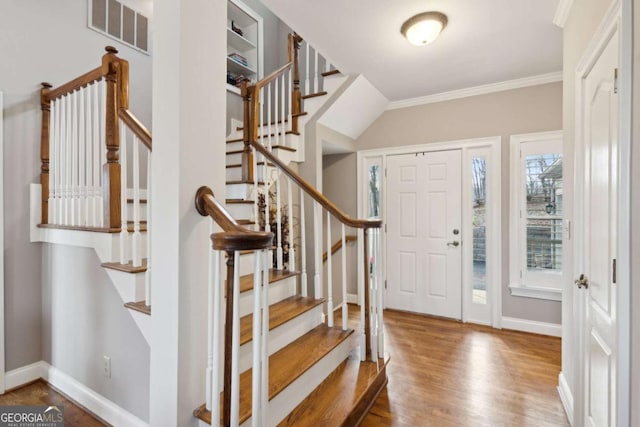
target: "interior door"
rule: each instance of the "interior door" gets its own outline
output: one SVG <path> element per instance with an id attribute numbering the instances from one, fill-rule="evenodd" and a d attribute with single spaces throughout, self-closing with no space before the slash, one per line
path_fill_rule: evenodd
<path id="1" fill-rule="evenodd" d="M 402 310 L 447 317 L 461 320 L 461 260 L 462 256 L 461 245 L 461 150 L 446 151 L 390 156 L 387 161 L 387 307 Z"/>
<path id="2" fill-rule="evenodd" d="M 583 101 L 584 122 L 582 128 L 584 139 L 584 204 L 579 210 L 584 213 L 583 248 L 580 262 L 582 269 L 576 283 L 585 293 L 584 322 L 584 386 L 585 390 L 584 411 L 585 426 L 616 426 L 616 358 L 617 348 L 616 329 L 617 325 L 616 306 L 615 266 L 617 237 L 617 192 L 618 98 L 615 87 L 615 76 L 619 61 L 619 45 L 617 31 L 599 56 L 595 64 L 583 81 L 584 95 Z"/>

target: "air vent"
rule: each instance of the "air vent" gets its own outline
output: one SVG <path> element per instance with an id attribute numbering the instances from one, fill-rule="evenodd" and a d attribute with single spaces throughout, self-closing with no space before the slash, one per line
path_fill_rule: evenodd
<path id="1" fill-rule="evenodd" d="M 144 53 L 149 54 L 149 18 L 116 0 L 88 0 L 89 9 L 88 18 L 89 20 L 88 27 L 102 34 L 119 41 L 131 47 Z"/>

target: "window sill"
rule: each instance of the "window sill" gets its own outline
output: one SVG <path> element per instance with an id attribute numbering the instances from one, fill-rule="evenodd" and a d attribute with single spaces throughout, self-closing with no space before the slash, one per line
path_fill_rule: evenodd
<path id="1" fill-rule="evenodd" d="M 530 286 L 523 285 L 519 284 L 511 284 L 509 286 L 512 296 L 532 298 L 556 301 L 562 301 L 562 290 L 558 289 L 542 287 Z"/>

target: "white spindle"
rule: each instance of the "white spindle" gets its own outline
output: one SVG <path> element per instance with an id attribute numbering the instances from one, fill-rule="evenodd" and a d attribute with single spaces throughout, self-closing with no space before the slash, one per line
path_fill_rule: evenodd
<path id="1" fill-rule="evenodd" d="M 270 217 L 269 196 L 269 185 L 267 161 L 266 157 L 262 160 L 264 160 L 263 171 L 264 190 L 265 204 L 265 231 L 271 231 Z M 261 120 L 263 120 L 265 111 L 264 106 L 264 88 L 260 88 L 260 98 L 262 101 L 260 105 L 261 116 Z M 268 146 L 268 150 L 271 151 L 270 136 L 267 139 Z M 271 267 L 271 262 L 265 266 L 265 270 Z M 270 124 L 269 127 L 270 130 Z M 264 146 L 264 140 L 263 143 Z"/>
<path id="2" fill-rule="evenodd" d="M 325 66 L 324 68 L 325 72 L 329 72 L 331 67 L 331 66 L 327 58 L 324 58 Z"/>
<path id="3" fill-rule="evenodd" d="M 85 105 L 85 89 L 81 88 L 78 92 L 79 98 L 79 138 L 78 155 L 79 159 L 78 168 L 78 204 L 77 209 L 78 225 L 85 226 L 85 214 L 84 210 L 86 193 L 85 192 L 85 166 L 86 162 L 85 155 L 85 131 L 86 114 Z"/>
<path id="4" fill-rule="evenodd" d="M 304 90 L 303 94 L 309 94 L 311 93 L 310 88 L 310 47 L 308 42 L 305 42 L 306 48 L 306 56 L 305 54 L 306 62 L 306 69 L 305 67 L 306 76 Z"/>
<path id="5" fill-rule="evenodd" d="M 321 276 L 322 262 L 322 241 L 320 227 L 322 221 L 321 219 L 320 204 L 315 200 L 313 206 L 314 210 L 313 214 L 314 224 L 314 264 L 315 269 L 314 274 L 314 291 L 315 293 L 314 298 L 318 299 L 323 297 L 323 293 Z M 324 320 L 324 313 L 323 315 L 323 322 Z"/>
<path id="6" fill-rule="evenodd" d="M 127 141 L 126 126 L 122 123 L 120 123 L 120 153 L 121 175 L 121 221 L 120 244 L 120 263 L 125 265 L 128 261 L 128 233 L 127 210 L 127 178 L 128 174 L 127 163 Z"/>
<path id="7" fill-rule="evenodd" d="M 370 306 L 369 308 L 370 328 L 371 360 L 375 361 L 378 353 L 377 346 L 378 342 L 377 335 L 377 327 L 376 323 L 377 317 L 377 278 L 375 272 L 375 268 L 377 261 L 376 229 L 371 229 L 370 249 L 371 257 L 373 264 L 369 269 L 367 274 L 370 274 L 370 287 L 369 292 L 370 298 L 369 297 Z"/>
<path id="8" fill-rule="evenodd" d="M 239 309 L 239 290 L 240 286 L 239 279 L 239 251 L 234 251 L 234 264 L 233 303 L 232 334 L 232 348 L 231 391 L 231 403 L 230 407 L 231 415 L 231 425 L 235 426 L 239 425 L 239 392 L 240 386 L 239 363 L 240 322 Z"/>
<path id="9" fill-rule="evenodd" d="M 259 186 L 258 167 L 258 153 L 253 146 L 251 149 L 253 154 L 252 159 L 253 157 L 253 174 L 254 184 L 253 188 L 254 202 L 253 206 L 254 212 L 254 220 L 255 224 L 258 224 L 259 219 L 258 202 L 258 198 L 259 194 L 258 190 Z M 266 158 L 265 163 L 266 165 Z M 264 177 L 264 171 L 263 174 Z"/>
<path id="10" fill-rule="evenodd" d="M 267 105 L 266 109 L 267 119 L 267 133 L 269 148 L 270 151 L 272 151 L 272 141 L 273 137 L 271 124 L 272 112 L 271 83 L 267 85 L 266 92 L 267 96 L 265 100 Z"/>
<path id="11" fill-rule="evenodd" d="M 306 257 L 306 224 L 305 207 L 304 192 L 302 188 L 300 190 L 299 204 L 300 202 L 300 226 L 301 246 L 300 244 L 301 252 L 301 274 L 300 278 L 301 284 L 301 294 L 303 297 L 307 297 L 307 271 L 306 266 L 307 262 Z"/>
<path id="12" fill-rule="evenodd" d="M 72 146 L 72 123 L 71 119 L 72 113 L 72 108 L 71 95 L 66 95 L 66 113 L 65 136 L 65 205 L 64 209 L 65 219 L 65 225 L 72 225 L 72 220 L 70 215 L 71 207 L 71 187 L 72 189 L 71 179 L 72 157 L 71 158 Z"/>
<path id="13" fill-rule="evenodd" d="M 262 319 L 261 314 L 261 308 L 262 304 L 261 295 L 261 251 L 256 251 L 254 258 L 255 259 L 253 288 L 254 298 L 252 334 L 252 357 L 253 355 L 252 365 L 252 426 L 256 427 L 260 426 L 260 410 L 262 398 L 261 397 L 261 366 L 262 350 L 261 352 L 262 341 L 261 337 L 262 333 L 261 323 Z"/>
<path id="14" fill-rule="evenodd" d="M 151 221 L 151 206 L 152 198 L 151 179 L 152 157 L 151 151 L 147 151 L 147 195 L 146 214 L 147 222 L 146 245 L 147 268 L 145 274 L 145 297 L 146 305 L 151 306 L 151 285 L 150 281 L 151 261 Z"/>
<path id="15" fill-rule="evenodd" d="M 320 92 L 319 91 L 319 76 L 320 72 L 318 60 L 318 51 L 315 47 L 314 50 L 314 78 L 313 76 L 314 82 L 314 93 Z"/>
<path id="16" fill-rule="evenodd" d="M 261 360 L 262 364 L 261 369 L 261 414 L 260 418 L 266 423 L 268 419 L 268 413 L 267 413 L 269 397 L 269 350 L 268 346 L 269 322 L 269 299 L 268 295 L 269 289 L 269 271 L 268 266 L 271 263 L 270 250 L 256 251 L 256 256 L 262 256 L 264 260 L 263 263 L 266 267 L 263 269 L 262 288 L 262 317 Z"/>
<path id="17" fill-rule="evenodd" d="M 100 135 L 98 147 L 98 170 L 102 172 L 102 165 L 106 163 L 106 82 L 103 78 L 100 83 L 101 92 L 101 96 L 99 104 L 100 110 L 99 114 L 100 126 Z M 100 225 L 104 225 L 104 200 L 102 197 L 103 188 L 102 190 L 102 173 L 97 173 L 98 181 L 96 197 L 98 201 L 98 220 Z"/>
<path id="18" fill-rule="evenodd" d="M 285 106 L 286 108 L 285 88 L 286 82 L 285 77 L 285 73 L 281 77 L 282 82 L 281 83 L 280 119 L 280 130 L 282 137 L 282 145 L 287 147 L 286 140 L 286 113 Z"/>
<path id="19" fill-rule="evenodd" d="M 286 99 L 288 104 L 288 122 L 291 127 L 293 123 L 292 118 L 292 110 L 293 112 L 292 103 L 292 98 L 293 94 L 292 87 L 292 70 L 290 69 L 288 73 L 288 88 L 287 95 Z"/>
<path id="20" fill-rule="evenodd" d="M 85 135 L 83 144 L 85 147 L 85 170 L 84 181 L 85 185 L 84 194 L 84 223 L 87 227 L 91 225 L 91 204 L 92 190 L 91 186 L 92 172 L 92 111 L 92 92 L 91 85 L 88 85 L 84 91 L 86 99 L 85 106 Z"/>
<path id="21" fill-rule="evenodd" d="M 366 279 L 362 272 L 363 271 L 362 266 L 358 266 L 360 279 L 358 281 L 358 296 L 360 308 L 360 321 L 358 329 L 360 340 L 360 356 L 361 361 L 366 361 L 366 348 L 365 325 L 365 310 L 369 309 L 365 305 L 365 288 L 364 283 Z M 362 230 L 358 230 L 358 240 L 363 243 L 362 249 L 365 249 L 367 245 L 366 239 L 367 235 L 367 229 Z M 364 262 L 366 266 L 368 261 L 365 256 Z"/>
<path id="22" fill-rule="evenodd" d="M 78 225 L 77 211 L 78 191 L 78 120 L 78 91 L 74 91 L 71 95 L 72 103 L 72 109 L 71 124 L 72 128 L 71 153 L 71 161 L 70 165 L 71 169 L 71 202 L 70 207 L 71 211 L 70 216 L 71 225 Z"/>
<path id="23" fill-rule="evenodd" d="M 101 129 L 99 115 L 99 89 L 102 82 L 98 82 L 93 85 L 93 102 L 92 113 L 93 117 L 92 122 L 93 133 L 92 142 L 92 171 L 93 175 L 91 181 L 91 193 L 92 197 L 91 210 L 91 225 L 94 226 L 102 225 L 100 221 L 98 209 L 100 208 L 99 199 L 100 201 L 99 186 L 99 178 L 100 164 L 99 160 L 100 144 L 101 139 L 100 136 Z"/>
<path id="24" fill-rule="evenodd" d="M 377 236 L 378 260 L 377 265 L 378 287 L 378 312 L 377 321 L 378 329 L 377 333 L 378 337 L 378 357 L 383 358 L 384 354 L 384 305 L 383 301 L 384 293 L 382 279 L 383 281 L 382 260 L 382 241 L 383 235 L 381 229 L 377 229 Z"/>
<path id="25" fill-rule="evenodd" d="M 132 266 L 142 266 L 142 259 L 140 251 L 140 241 L 141 237 L 140 228 L 140 168 L 139 151 L 141 143 L 137 136 L 134 135 L 132 148 L 133 154 L 133 213 L 134 229 L 132 241 Z"/>
<path id="26" fill-rule="evenodd" d="M 275 85 L 274 89 L 274 99 L 269 98 L 270 103 L 273 102 L 274 114 L 274 127 L 276 146 L 281 146 L 281 138 L 284 135 L 280 135 L 279 128 L 279 110 L 280 112 L 279 105 L 279 78 L 276 78 L 273 84 Z"/>
<path id="27" fill-rule="evenodd" d="M 221 251 L 215 251 L 213 262 L 213 297 L 211 310 L 213 319 L 209 324 L 212 329 L 212 343 L 211 350 L 213 354 L 210 385 L 211 395 L 211 411 L 212 419 L 220 420 L 220 407 L 219 403 L 220 385 L 220 375 L 221 369 L 219 369 L 223 358 L 220 357 L 221 351 L 220 347 L 222 319 L 223 313 L 221 309 L 221 274 L 220 276 L 221 255 Z M 213 222 L 211 228 L 213 231 Z"/>
<path id="28" fill-rule="evenodd" d="M 346 253 L 347 249 L 346 244 L 346 228 L 343 223 L 341 226 L 341 235 L 342 251 L 341 255 L 342 271 L 342 329 L 345 330 L 348 328 L 348 316 L 347 293 L 347 280 L 346 259 L 347 261 Z"/>
<path id="29" fill-rule="evenodd" d="M 65 209 L 65 196 L 66 172 L 65 173 L 66 162 L 66 97 L 60 97 L 60 106 L 59 110 L 60 116 L 59 120 L 60 128 L 58 146 L 59 155 L 58 162 L 59 166 L 58 177 L 58 224 L 66 224 Z"/>
<path id="30" fill-rule="evenodd" d="M 49 140 L 50 149 L 49 168 L 49 183 L 48 206 L 49 222 L 53 224 L 57 224 L 56 204 L 55 200 L 57 167 L 56 166 L 57 135 L 58 131 L 57 116 L 57 103 L 55 99 L 50 102 L 50 117 Z"/>
<path id="31" fill-rule="evenodd" d="M 288 206 L 288 215 L 289 237 L 288 267 L 289 271 L 295 271 L 296 269 L 294 242 L 293 213 L 293 198 L 291 178 L 287 180 Z"/>
<path id="32" fill-rule="evenodd" d="M 214 315 L 216 318 L 218 314 L 216 308 L 214 293 L 217 288 L 215 281 L 215 276 L 219 274 L 215 260 L 219 255 L 219 251 L 212 251 L 207 243 L 206 249 L 209 253 L 208 260 L 208 294 L 207 325 L 208 329 L 207 340 L 207 346 L 208 352 L 206 373 L 205 377 L 206 381 L 206 393 L 205 404 L 207 410 L 212 411 L 213 401 L 212 396 L 217 396 L 212 392 L 214 391 L 212 385 L 214 361 L 214 344 L 215 324 Z M 210 221 L 210 230 L 209 235 L 213 234 L 214 230 L 213 221 Z"/>
<path id="33" fill-rule="evenodd" d="M 332 265 L 332 255 L 331 251 L 332 247 L 331 240 L 331 215 L 327 210 L 327 222 L 326 226 L 327 246 L 327 302 L 328 324 L 329 328 L 334 326 L 333 300 L 333 291 L 332 278 L 333 274 Z"/>
<path id="34" fill-rule="evenodd" d="M 281 209 L 282 211 L 281 202 L 281 181 L 280 177 L 278 173 L 276 173 L 276 234 L 277 238 L 276 245 L 276 259 L 277 269 L 282 270 L 283 268 L 283 258 L 282 237 L 283 231 Z"/>

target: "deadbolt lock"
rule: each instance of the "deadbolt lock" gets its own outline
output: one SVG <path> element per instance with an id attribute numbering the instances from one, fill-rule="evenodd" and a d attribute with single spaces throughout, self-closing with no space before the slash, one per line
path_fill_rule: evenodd
<path id="1" fill-rule="evenodd" d="M 453 233 L 454 235 L 458 235 L 460 233 L 459 229 L 453 229 Z"/>

